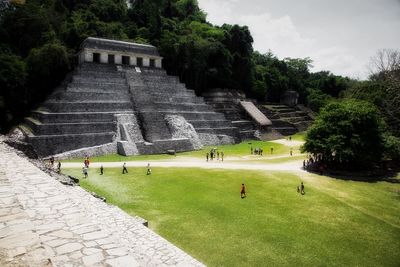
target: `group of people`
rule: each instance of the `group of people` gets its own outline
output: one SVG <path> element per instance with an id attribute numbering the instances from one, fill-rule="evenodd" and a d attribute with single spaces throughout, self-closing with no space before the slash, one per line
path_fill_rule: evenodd
<path id="1" fill-rule="evenodd" d="M 263 149 L 256 147 L 258 148 L 253 149 L 253 147 L 250 148 L 250 152 L 253 156 L 254 153 L 254 155 L 258 155 L 262 156 L 263 154 Z"/>
<path id="2" fill-rule="evenodd" d="M 206 153 L 206 161 L 208 162 L 209 160 L 212 161 L 216 158 L 216 160 L 219 160 L 224 161 L 224 153 L 223 151 L 219 152 L 216 148 L 212 148 L 209 153 Z"/>
<path id="3" fill-rule="evenodd" d="M 122 170 L 122 174 L 124 174 L 128 173 L 128 171 L 126 163 L 123 163 Z M 150 168 L 150 163 L 148 163 L 147 168 L 146 175 L 151 175 L 152 173 L 151 166 Z"/>
<path id="4" fill-rule="evenodd" d="M 320 156 L 315 156 L 309 155 L 307 159 L 303 161 L 303 169 L 309 171 L 319 172 L 321 176 L 324 172 L 326 168 L 326 167 L 322 160 L 322 157 Z"/>
<path id="5" fill-rule="evenodd" d="M 53 156 L 49 158 L 49 168 L 53 170 L 54 169 L 55 159 Z M 61 162 L 59 161 L 58 160 L 56 168 L 56 172 L 59 173 L 61 172 Z"/>
<path id="6" fill-rule="evenodd" d="M 250 154 L 253 155 L 258 155 L 263 156 L 263 151 L 264 153 L 263 149 L 258 147 L 253 149 L 252 145 L 250 148 Z M 273 154 L 274 150 L 274 149 L 272 146 L 270 149 L 270 153 Z"/>

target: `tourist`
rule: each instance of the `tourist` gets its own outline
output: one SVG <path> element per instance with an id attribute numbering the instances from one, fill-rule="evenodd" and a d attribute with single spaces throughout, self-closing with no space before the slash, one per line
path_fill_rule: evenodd
<path id="1" fill-rule="evenodd" d="M 214 155 L 214 154 L 213 150 L 211 150 L 210 153 L 210 158 L 212 162 Z"/>
<path id="2" fill-rule="evenodd" d="M 103 168 L 104 170 L 103 165 L 101 165 L 100 170 L 100 175 L 103 175 Z"/>
<path id="3" fill-rule="evenodd" d="M 291 135 L 290 137 L 289 135 L 289 141 L 293 140 L 292 139 Z"/>
<path id="4" fill-rule="evenodd" d="M 53 155 L 52 158 L 51 156 L 49 160 L 50 162 L 50 167 L 53 168 L 55 159 L 54 159 Z"/>
<path id="5" fill-rule="evenodd" d="M 84 163 L 85 167 L 89 168 L 89 163 L 90 165 L 89 158 L 90 157 L 86 157 L 84 161 Z"/>
<path id="6" fill-rule="evenodd" d="M 85 179 L 86 178 L 88 177 L 88 169 L 86 166 L 82 168 L 82 171 Z"/>
<path id="7" fill-rule="evenodd" d="M 270 150 L 271 152 L 271 154 L 273 154 L 274 148 L 272 146 Z"/>
<path id="8" fill-rule="evenodd" d="M 253 154 L 253 148 L 251 146 L 250 150 L 252 156 Z"/>
<path id="9" fill-rule="evenodd" d="M 305 193 L 305 188 L 303 182 L 301 182 L 300 189 L 301 194 L 304 195 Z"/>
<path id="10" fill-rule="evenodd" d="M 149 162 L 147 166 L 147 171 L 146 175 L 151 175 L 151 171 L 150 164 Z"/>
<path id="11" fill-rule="evenodd" d="M 128 173 L 127 166 L 126 168 L 126 163 L 124 163 L 123 166 L 122 174 Z"/>
<path id="12" fill-rule="evenodd" d="M 224 152 L 221 151 L 221 160 L 223 163 L 224 157 Z"/>
<path id="13" fill-rule="evenodd" d="M 241 197 L 242 199 L 246 197 L 245 186 L 243 182 L 241 186 L 241 192 L 240 190 Z"/>
<path id="14" fill-rule="evenodd" d="M 293 148 L 290 148 L 290 156 L 294 155 L 293 154 Z"/>
<path id="15" fill-rule="evenodd" d="M 217 151 L 217 160 L 219 160 L 220 153 Z"/>
<path id="16" fill-rule="evenodd" d="M 263 156 L 263 149 L 260 149 L 260 155 Z"/>
<path id="17" fill-rule="evenodd" d="M 61 171 L 61 163 L 62 162 L 58 161 L 57 168 L 57 172 L 60 173 Z"/>
<path id="18" fill-rule="evenodd" d="M 303 160 L 303 169 L 306 169 L 306 162 L 307 161 Z"/>
<path id="19" fill-rule="evenodd" d="M 209 159 L 209 153 L 206 153 L 206 160 L 208 163 Z"/>

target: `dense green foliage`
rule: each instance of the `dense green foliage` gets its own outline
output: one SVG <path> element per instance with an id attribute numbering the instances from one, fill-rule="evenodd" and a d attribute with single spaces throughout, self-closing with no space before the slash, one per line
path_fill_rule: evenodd
<path id="1" fill-rule="evenodd" d="M 384 116 L 384 118 L 389 127 L 391 133 L 400 138 L 400 64 L 397 70 L 387 74 L 380 73 L 379 75 L 373 76 L 367 81 L 360 82 L 353 85 L 349 90 L 345 91 L 345 97 L 350 98 L 364 100 L 368 101 L 376 105 Z"/>
<path id="2" fill-rule="evenodd" d="M 132 215 L 138 215 L 149 221 L 149 227 L 208 266 L 397 266 L 400 259 L 398 251 L 400 244 L 400 226 L 398 193 L 400 184 L 384 182 L 371 183 L 347 181 L 320 176 L 272 171 L 267 172 L 244 170 L 204 169 L 188 168 L 152 168 L 152 175 L 146 175 L 146 168 L 129 168 L 129 173 L 122 176 L 120 168 L 105 168 L 105 175 L 99 175 L 99 169 L 90 167 L 88 179 L 81 179 L 81 186 L 106 198 L 107 202 L 118 206 Z M 238 192 L 244 177 L 247 188 L 247 198 L 241 199 Z M 305 182 L 306 195 L 302 196 L 295 191 L 301 180 Z M 67 174 L 82 178 L 81 168 L 65 170 Z"/>
<path id="3" fill-rule="evenodd" d="M 45 98 L 76 63 L 76 54 L 82 41 L 89 36 L 119 39 L 152 44 L 158 47 L 161 54 L 164 58 L 164 66 L 170 74 L 178 75 L 189 88 L 195 89 L 198 94 L 212 88 L 229 88 L 243 91 L 250 97 L 269 101 L 278 102 L 286 89 L 299 91 L 301 103 L 307 103 L 308 87 L 335 96 L 346 87 L 348 79 L 333 75 L 328 72 L 317 74 L 310 73 L 311 59 L 279 59 L 271 53 L 263 55 L 253 51 L 251 34 L 246 26 L 232 25 L 214 26 L 207 22 L 205 13 L 200 9 L 196 0 L 137 0 L 131 9 L 127 8 L 124 0 L 95 0 L 91 1 L 59 0 L 28 0 L 22 5 L 10 5 L 5 1 L 1 1 L 0 10 L 0 57 L 7 77 L 0 75 L 0 130 L 4 131 L 17 122 L 32 108 Z"/>
<path id="4" fill-rule="evenodd" d="M 331 167 L 346 169 L 351 169 L 370 168 L 379 164 L 386 152 L 396 154 L 396 138 L 385 136 L 384 122 L 379 112 L 375 106 L 369 102 L 358 100 L 348 100 L 339 102 L 337 101 L 329 104 L 322 109 L 315 122 L 307 132 L 306 139 L 303 150 L 314 155 L 323 163 Z"/>

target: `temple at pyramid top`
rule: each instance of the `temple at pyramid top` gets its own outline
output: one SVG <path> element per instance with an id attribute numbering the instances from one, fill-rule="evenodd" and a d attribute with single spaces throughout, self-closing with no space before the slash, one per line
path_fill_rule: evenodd
<path id="1" fill-rule="evenodd" d="M 159 54 L 156 47 L 149 45 L 140 44 L 131 42 L 122 41 L 106 39 L 103 38 L 87 37 L 81 45 L 81 50 L 79 54 L 79 63 L 87 62 L 128 65 L 142 67 L 162 68 L 162 58 Z"/>

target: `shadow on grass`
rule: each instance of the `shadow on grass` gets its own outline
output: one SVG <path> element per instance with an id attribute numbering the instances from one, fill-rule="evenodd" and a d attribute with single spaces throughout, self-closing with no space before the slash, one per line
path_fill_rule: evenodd
<path id="1" fill-rule="evenodd" d="M 319 175 L 323 175 L 335 179 L 354 181 L 374 183 L 382 181 L 392 183 L 400 183 L 400 166 L 396 166 L 386 170 L 364 171 L 357 171 L 359 172 L 352 171 L 334 170 L 330 169 L 326 170 L 322 173 L 316 170 L 307 170 L 308 172 L 313 173 Z"/>

